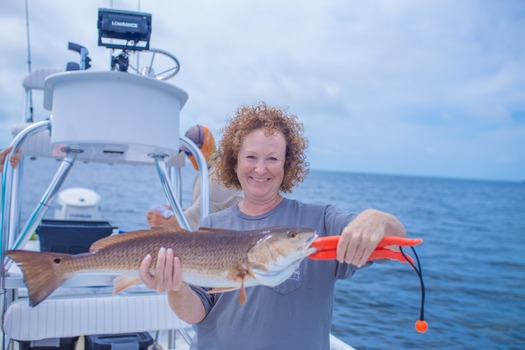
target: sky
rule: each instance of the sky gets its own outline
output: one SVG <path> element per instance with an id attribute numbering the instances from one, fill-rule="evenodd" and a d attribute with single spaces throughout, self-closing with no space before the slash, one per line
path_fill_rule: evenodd
<path id="1" fill-rule="evenodd" d="M 70 40 L 89 49 L 93 70 L 109 70 L 110 51 L 98 45 L 97 17 L 99 7 L 146 12 L 152 15 L 151 47 L 163 49 L 175 55 L 181 63 L 180 73 L 167 82 L 188 91 L 189 99 L 181 112 L 180 127 L 182 131 L 197 123 L 209 126 L 219 140 L 222 128 L 241 105 L 253 105 L 263 101 L 276 106 L 287 107 L 304 125 L 309 144 L 307 157 L 311 169 L 353 172 L 512 181 L 525 181 L 525 1 L 517 0 L 362 0 L 285 1 L 197 0 L 185 1 L 163 0 L 122 1 L 66 0 L 28 0 L 31 62 L 32 69 L 51 66 L 65 68 L 67 61 L 78 61 L 79 55 L 66 49 Z M 3 32 L 0 52 L 0 147 L 8 146 L 12 126 L 24 120 L 25 93 L 21 82 L 28 73 L 28 54 L 25 1 L 6 0 L 0 3 L 0 20 Z M 34 94 L 36 120 L 46 119 L 51 113 L 42 108 L 42 95 Z"/>

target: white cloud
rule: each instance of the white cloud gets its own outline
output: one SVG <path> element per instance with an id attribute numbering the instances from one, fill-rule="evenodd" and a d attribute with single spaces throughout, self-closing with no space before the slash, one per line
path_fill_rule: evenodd
<path id="1" fill-rule="evenodd" d="M 458 164 L 473 169 L 487 168 L 487 177 L 519 179 L 525 175 L 525 155 L 515 147 L 525 141 L 523 133 L 512 133 L 524 124 L 515 117 L 525 112 L 525 44 L 522 39 L 525 26 L 525 5 L 520 1 L 331 1 L 300 2 L 296 1 L 205 1 L 172 2 L 166 1 L 141 1 L 141 11 L 153 13 L 152 45 L 174 53 L 181 61 L 181 73 L 170 81 L 190 92 L 190 99 L 181 114 L 181 130 L 197 123 L 207 124 L 217 133 L 239 104 L 252 104 L 262 100 L 279 105 L 286 105 L 304 121 L 311 144 L 309 155 L 312 166 L 348 170 L 476 177 L 480 171 L 458 170 Z M 96 24 L 98 7 L 109 7 L 109 2 L 98 4 L 85 0 L 51 0 L 44 2 L 30 0 L 32 54 L 34 66 L 65 65 L 67 61 L 78 60 L 78 55 L 67 51 L 67 41 L 73 41 L 89 47 L 94 69 L 109 69 L 108 50 L 96 46 L 97 34 Z M 0 58 L 2 77 L 0 84 L 0 129 L 6 130 L 22 114 L 23 90 L 20 83 L 26 73 L 25 18 L 23 2 L 2 2 L 1 21 L 13 34 L 5 40 Z M 115 8 L 137 10 L 136 2 L 113 1 Z M 493 172 L 499 159 L 505 159 L 505 171 Z M 476 155 L 477 149 L 492 154 L 491 160 Z M 5 145 L 11 136 L 2 131 L 0 141 Z M 485 142 L 498 142 L 494 152 Z"/>

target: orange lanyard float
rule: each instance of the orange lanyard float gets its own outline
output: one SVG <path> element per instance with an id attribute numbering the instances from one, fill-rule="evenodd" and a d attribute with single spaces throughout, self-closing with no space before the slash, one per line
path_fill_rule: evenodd
<path id="1" fill-rule="evenodd" d="M 418 256 L 413 247 L 423 242 L 422 238 L 405 238 L 393 236 L 387 236 L 382 239 L 368 259 L 368 261 L 379 259 L 385 259 L 396 260 L 400 262 L 405 262 L 410 264 L 417 274 L 420 280 L 422 297 L 419 320 L 416 322 L 415 327 L 418 332 L 423 333 L 427 331 L 428 325 L 424 318 L 424 312 L 425 290 L 421 271 L 421 267 Z M 314 240 L 311 246 L 317 248 L 317 252 L 307 256 L 311 259 L 318 260 L 329 260 L 336 259 L 337 253 L 337 245 L 341 236 L 327 236 L 321 237 Z M 417 266 L 409 255 L 405 254 L 402 247 L 410 247 L 412 250 L 416 259 Z M 394 251 L 388 248 L 390 246 L 398 246 L 401 251 Z"/>

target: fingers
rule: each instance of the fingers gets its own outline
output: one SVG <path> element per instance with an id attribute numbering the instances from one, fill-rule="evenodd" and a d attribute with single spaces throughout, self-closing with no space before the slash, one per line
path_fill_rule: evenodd
<path id="1" fill-rule="evenodd" d="M 176 256 L 174 259 L 174 271 L 173 275 L 174 279 L 174 290 L 180 290 L 182 286 L 183 281 L 182 278 L 182 269 L 180 259 Z"/>
<path id="2" fill-rule="evenodd" d="M 180 228 L 181 227 L 176 217 L 175 216 L 169 217 L 171 218 L 166 219 L 165 223 L 172 226 Z"/>
<path id="3" fill-rule="evenodd" d="M 12 150 L 12 146 L 9 146 L 5 148 L 6 149 L 0 150 L 0 156 L 6 157 L 5 156 Z"/>
<path id="4" fill-rule="evenodd" d="M 20 155 L 17 153 L 10 157 L 10 163 L 14 169 L 15 168 L 18 166 L 18 165 L 20 161 Z"/>
<path id="5" fill-rule="evenodd" d="M 361 236 L 357 234 L 348 233 L 350 234 L 342 235 L 337 248 L 337 261 L 354 265 L 358 267 L 362 267 L 367 263 L 368 259 L 376 247 L 379 242 L 372 236 Z"/>
<path id="6" fill-rule="evenodd" d="M 173 283 L 174 277 L 173 273 L 174 271 L 174 254 L 172 249 L 165 249 L 163 246 L 159 251 L 157 261 L 156 269 L 157 291 L 165 291 L 172 290 Z"/>
<path id="7" fill-rule="evenodd" d="M 18 149 L 16 153 L 11 155 L 10 159 L 9 160 L 11 165 L 15 168 L 17 167 L 19 163 L 21 158 L 20 154 L 22 149 Z M 14 148 L 11 146 L 8 147 L 2 150 L 0 150 L 0 162 L 3 164 L 7 155 Z"/>
<path id="8" fill-rule="evenodd" d="M 180 225 L 175 215 L 166 218 L 162 215 L 155 211 L 151 210 L 146 213 L 146 219 L 150 227 L 162 226 L 163 225 L 168 225 L 180 228 Z"/>
<path id="9" fill-rule="evenodd" d="M 346 263 L 361 267 L 367 263 L 368 259 L 381 240 L 384 236 L 385 226 L 381 219 L 373 212 L 367 211 L 357 216 L 342 232 L 337 249 L 337 261 Z"/>
<path id="10" fill-rule="evenodd" d="M 162 247 L 159 250 L 156 261 L 154 274 L 150 273 L 150 268 L 152 263 L 152 259 L 151 255 L 147 255 L 140 264 L 139 275 L 143 282 L 146 286 L 159 292 L 179 291 L 183 283 L 182 276 L 182 271 L 180 259 L 174 256 L 174 253 L 172 249 L 167 249 Z"/>
<path id="11" fill-rule="evenodd" d="M 4 168 L 5 159 L 8 153 L 12 150 L 12 146 L 10 146 L 2 150 L 0 150 L 0 172 L 3 172 Z"/>
<path id="12" fill-rule="evenodd" d="M 153 284 L 154 276 L 149 272 L 150 264 L 151 266 L 152 257 L 149 253 L 142 261 L 139 268 L 139 276 L 145 285 L 149 288 L 153 289 Z"/>
<path id="13" fill-rule="evenodd" d="M 166 219 L 164 219 L 164 217 L 158 213 L 154 211 L 148 211 L 146 214 L 146 218 L 149 226 L 152 227 L 164 225 L 166 223 Z"/>

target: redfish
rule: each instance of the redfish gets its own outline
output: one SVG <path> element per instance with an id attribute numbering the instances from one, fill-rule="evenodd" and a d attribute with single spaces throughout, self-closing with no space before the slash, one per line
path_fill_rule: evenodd
<path id="1" fill-rule="evenodd" d="M 211 288 L 210 293 L 230 291 L 240 289 L 239 303 L 244 303 L 246 298 L 245 288 L 256 285 L 275 286 L 289 278 L 305 257 L 318 250 L 310 246 L 317 237 L 315 229 L 303 227 L 272 227 L 250 231 L 237 231 L 222 229 L 202 229 L 196 232 L 191 232 L 168 226 L 162 226 L 146 230 L 133 231 L 108 237 L 95 242 L 87 253 L 73 255 L 59 253 L 18 250 L 8 250 L 4 254 L 15 261 L 22 270 L 24 281 L 28 289 L 30 307 L 36 306 L 44 300 L 66 280 L 81 272 L 121 272 L 125 274 L 114 279 L 114 289 L 117 293 L 139 282 L 138 271 L 141 262 L 148 253 L 153 257 L 151 272 L 153 274 L 159 249 L 163 247 L 174 251 L 174 255 L 180 258 L 184 281 L 189 284 Z"/>

